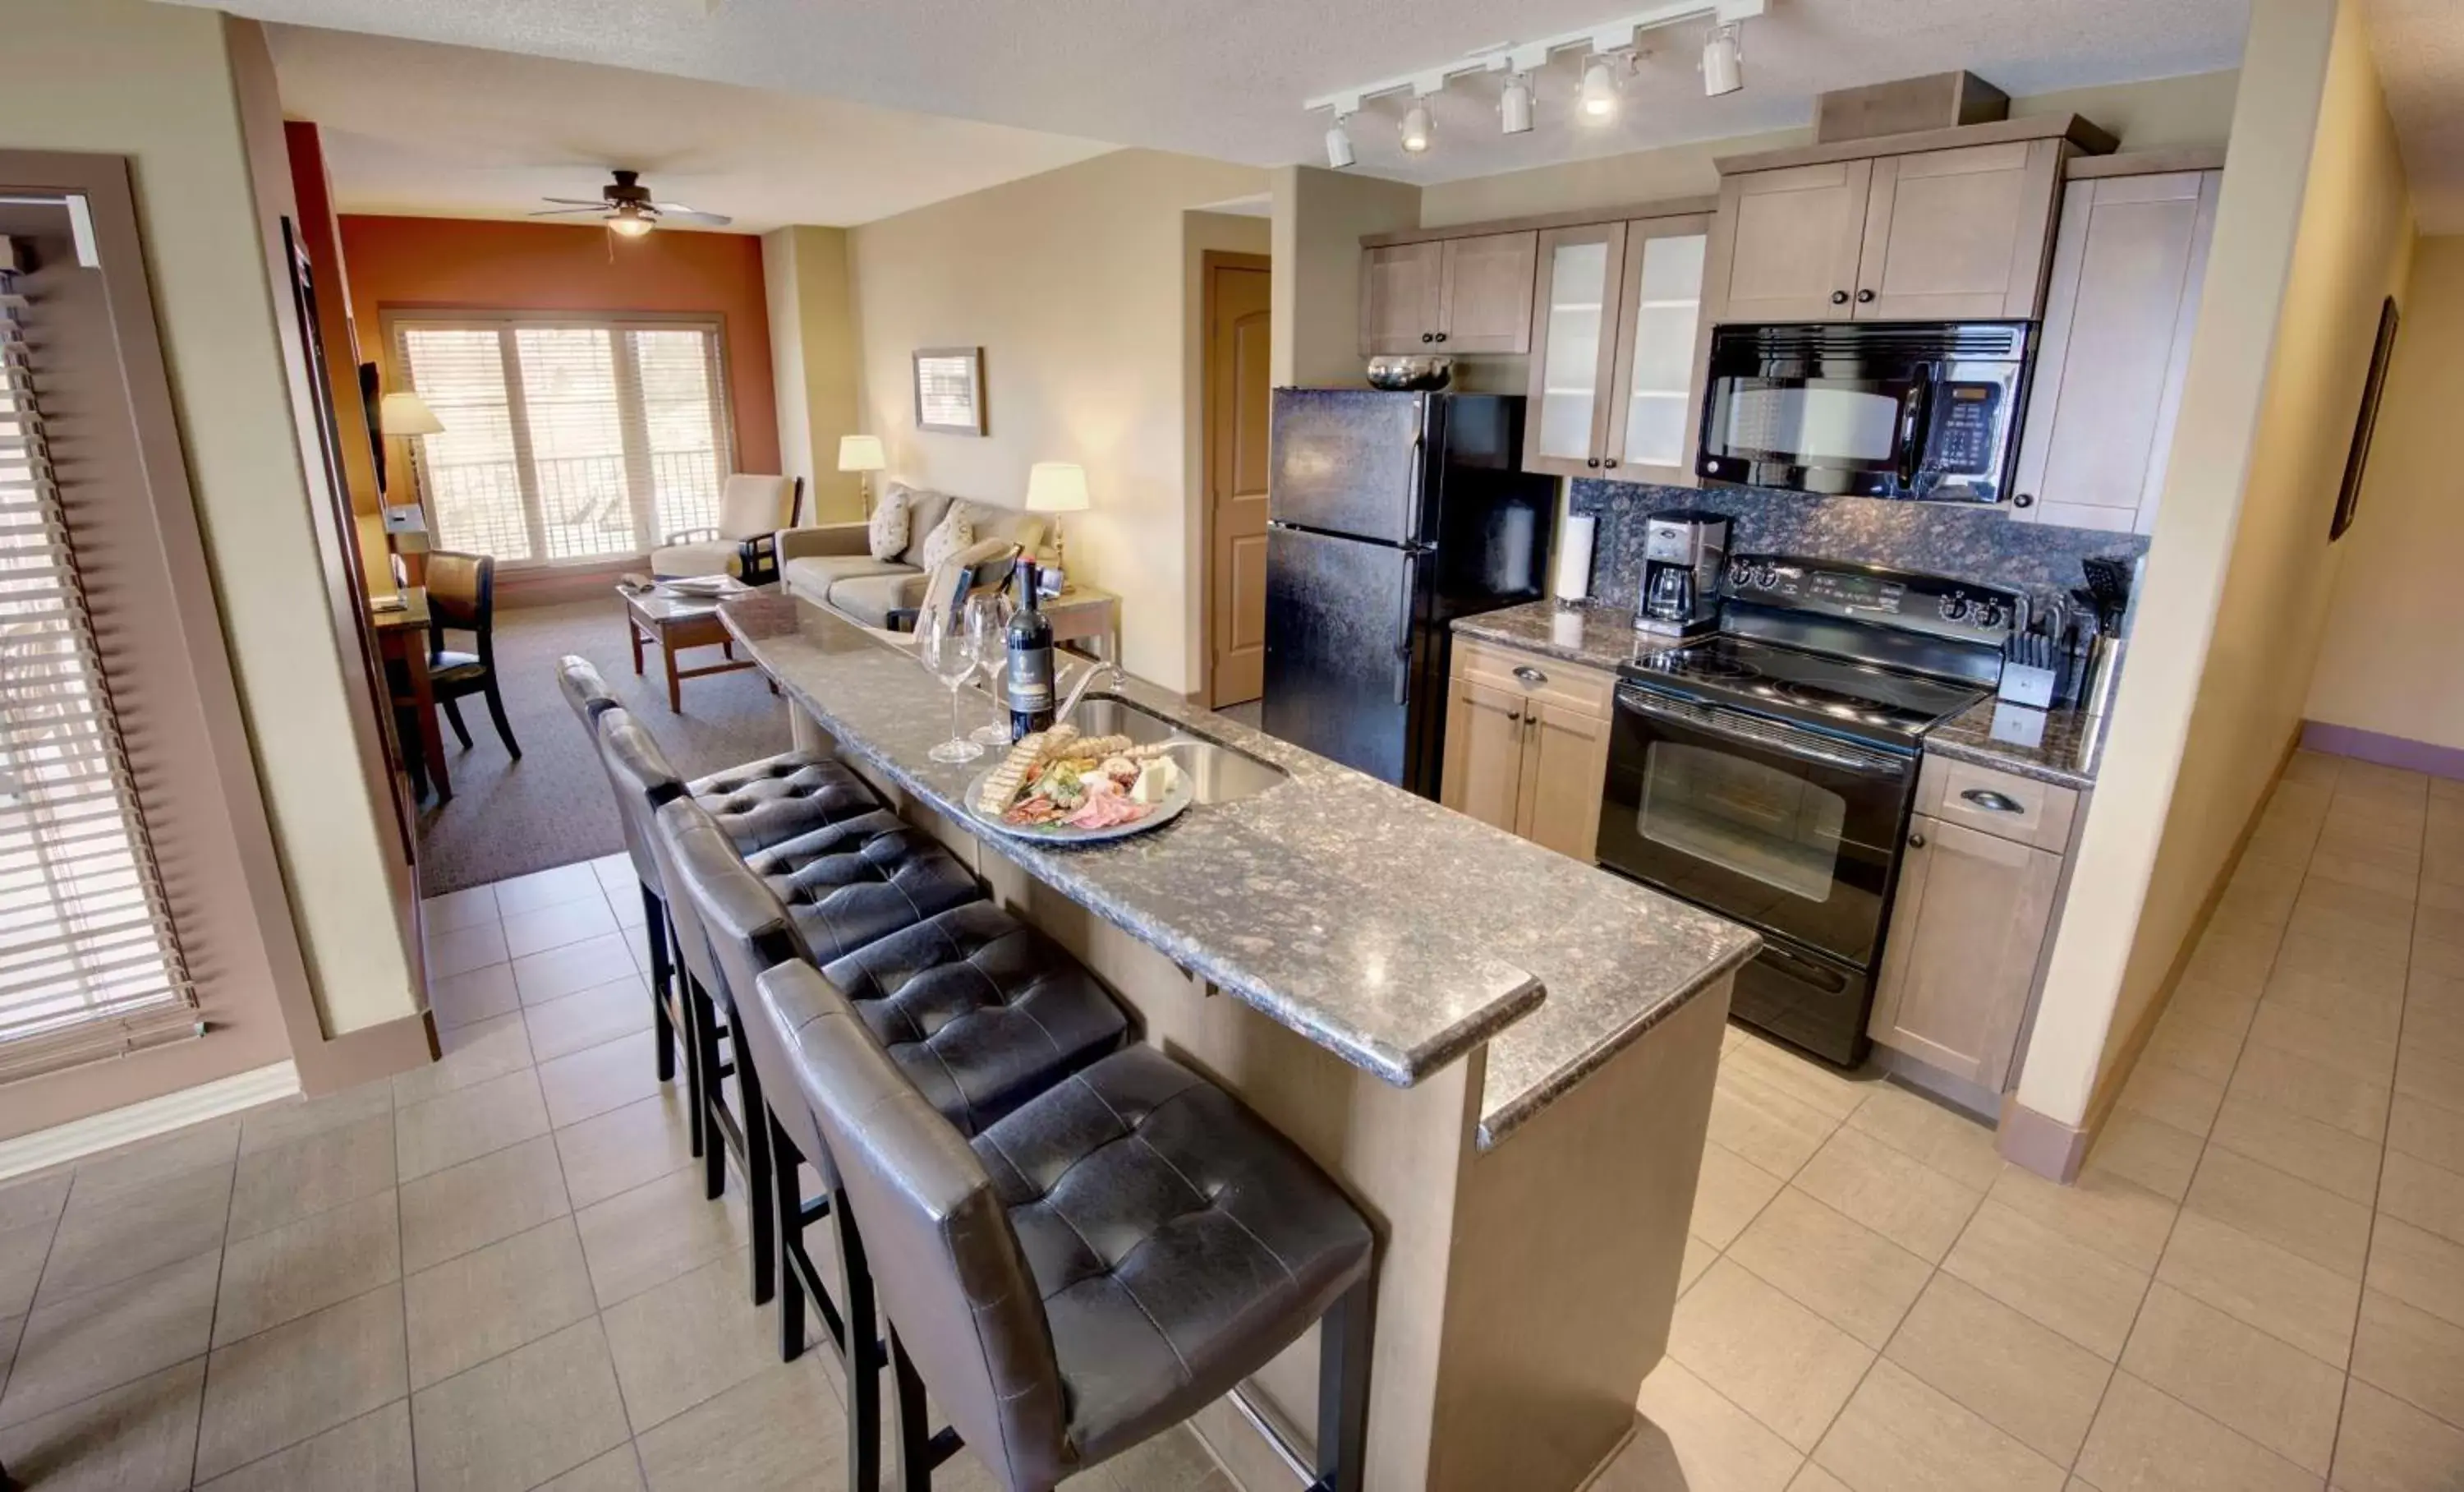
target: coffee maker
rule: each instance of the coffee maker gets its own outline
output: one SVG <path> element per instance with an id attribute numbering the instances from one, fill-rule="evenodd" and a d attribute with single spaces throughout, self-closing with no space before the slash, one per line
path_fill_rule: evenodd
<path id="1" fill-rule="evenodd" d="M 1716 630 L 1719 605 L 1719 585 L 1730 542 L 1730 519 L 1715 511 L 1680 509 L 1655 513 L 1645 516 L 1644 576 L 1635 622 L 1637 631 L 1654 638 L 1674 640 L 1693 637 Z"/>

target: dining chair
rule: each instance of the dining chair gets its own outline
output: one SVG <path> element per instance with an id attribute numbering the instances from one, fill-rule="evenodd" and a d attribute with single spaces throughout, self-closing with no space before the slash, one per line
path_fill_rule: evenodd
<path id="1" fill-rule="evenodd" d="M 429 674 L 432 691 L 463 748 L 470 749 L 473 742 L 459 711 L 458 700 L 473 694 L 481 694 L 509 756 L 518 760 L 522 754 L 510 726 L 502 702 L 493 647 L 494 557 L 437 550 L 428 557 L 426 586 L 430 615 Z M 476 650 L 468 653 L 448 650 L 445 645 L 448 629 L 473 633 Z"/>

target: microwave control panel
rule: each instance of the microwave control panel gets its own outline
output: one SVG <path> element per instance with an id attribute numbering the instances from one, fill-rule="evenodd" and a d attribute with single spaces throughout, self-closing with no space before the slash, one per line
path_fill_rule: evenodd
<path id="1" fill-rule="evenodd" d="M 1947 381 L 1934 390 L 1934 408 L 1924 463 L 1928 472 L 1957 476 L 1984 476 L 1992 473 L 1999 462 L 2003 433 L 2001 412 L 2005 390 L 2001 384 L 1977 381 Z"/>

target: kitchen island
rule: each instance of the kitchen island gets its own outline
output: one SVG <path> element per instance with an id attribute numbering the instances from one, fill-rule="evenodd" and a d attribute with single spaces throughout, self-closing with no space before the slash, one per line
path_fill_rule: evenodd
<path id="1" fill-rule="evenodd" d="M 1130 679 L 1096 694 L 1094 708 L 1211 744 L 1237 759 L 1221 786 L 1198 769 L 1200 801 L 1170 826 L 1105 847 L 1065 851 L 973 831 L 962 797 L 986 762 L 947 767 L 926 753 L 948 731 L 948 696 L 897 643 L 799 600 L 760 595 L 726 607 L 728 628 L 792 700 L 802 744 L 829 746 L 965 858 L 1001 900 L 1076 952 L 1137 1012 L 1145 1037 L 1232 1089 L 1346 1185 L 1379 1232 L 1378 1309 L 1371 1392 L 1369 1485 L 1384 1488 L 1576 1487 L 1630 1429 L 1635 1392 L 1665 1346 L 1733 972 L 1757 947 L 1747 930 L 1506 835 Z M 1303 1342 L 1197 1426 L 1251 1492 L 1296 1484 L 1257 1424 L 1308 1452 L 1317 1367 L 1314 1343 Z"/>

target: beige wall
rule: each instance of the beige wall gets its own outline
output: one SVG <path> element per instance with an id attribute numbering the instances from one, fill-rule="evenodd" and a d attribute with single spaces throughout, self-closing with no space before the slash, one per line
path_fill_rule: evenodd
<path id="1" fill-rule="evenodd" d="M 884 435 L 892 476 L 984 502 L 1021 506 L 1030 463 L 1073 459 L 1087 468 L 1094 507 L 1067 523 L 1071 568 L 1122 596 L 1126 664 L 1135 673 L 1177 689 L 1195 688 L 1190 529 L 1196 524 L 1186 391 L 1191 210 L 1263 190 L 1264 170 L 1150 150 L 1125 150 L 859 227 L 849 234 L 854 303 L 862 351 L 863 426 Z M 915 347 L 980 345 L 984 349 L 989 437 L 919 433 L 913 426 L 910 356 Z"/>
<path id="2" fill-rule="evenodd" d="M 1422 193 L 1419 188 L 1377 178 L 1308 167 L 1286 167 L 1272 172 L 1272 252 L 1276 273 L 1271 290 L 1270 375 L 1275 387 L 1365 386 L 1358 333 L 1359 238 L 1365 234 L 1419 226 Z"/>
<path id="3" fill-rule="evenodd" d="M 2343 550 L 2324 642 L 2310 686 L 2307 718 L 2464 751 L 2464 647 L 2458 647 L 2453 604 L 2455 556 L 2464 552 L 2464 502 L 2457 492 L 2453 423 L 2464 407 L 2464 236 L 2421 238 L 2401 304 L 2403 317 L 2355 523 L 2336 547 Z"/>
<path id="4" fill-rule="evenodd" d="M 2298 727 L 2332 583 L 2335 559 L 2324 541 L 2382 297 L 2403 283 L 2411 236 L 2409 198 L 2357 0 L 2256 0 L 2212 251 L 2170 467 L 2114 724 L 2019 1093 L 2022 1104 L 2060 1123 L 2080 1122 L 2149 1008 Z"/>
<path id="5" fill-rule="evenodd" d="M 225 19 L 214 11 L 115 0 L 11 0 L 7 18 L 10 80 L 0 91 L 0 146 L 106 152 L 133 157 L 136 193 L 176 408 L 229 646 L 292 904 L 328 1032 L 339 1034 L 407 1015 L 418 1007 L 384 869 L 391 828 L 372 813 L 344 685 L 345 659 L 333 628 L 293 412 L 293 385 L 306 370 L 285 355 L 286 309 L 275 306 L 253 189 L 287 203 L 289 179 L 253 182 Z M 262 48 L 253 27 L 233 26 L 231 35 Z"/>
<path id="6" fill-rule="evenodd" d="M 849 281 L 848 231 L 840 228 L 795 226 L 762 235 L 762 258 L 783 474 L 806 479 L 806 521 L 833 522 L 862 517 L 858 478 L 836 470 L 838 437 L 862 429 L 859 390 L 859 356 Z"/>
<path id="7" fill-rule="evenodd" d="M 1813 138 L 1809 127 L 1686 144 L 1435 185 L 1421 190 L 1420 225 L 1432 227 L 1713 193 L 1719 189 L 1715 161 L 1721 157 L 1805 145 Z M 2229 71 L 2166 79 L 2069 90 L 2013 100 L 2013 116 L 2076 112 L 2120 136 L 2123 150 L 2225 143 L 2233 113 L 2237 74 Z"/>

